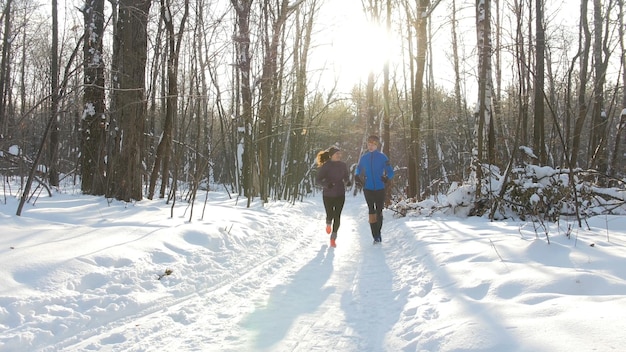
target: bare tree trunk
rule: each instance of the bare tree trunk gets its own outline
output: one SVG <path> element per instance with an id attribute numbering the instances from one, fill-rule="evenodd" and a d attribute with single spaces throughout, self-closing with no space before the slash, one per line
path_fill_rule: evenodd
<path id="1" fill-rule="evenodd" d="M 24 115 L 27 109 L 26 78 L 27 49 L 27 45 L 23 45 L 20 56 L 21 57 L 20 70 L 20 108 L 19 115 Z M 3 67 L 0 71 L 0 89 L 2 89 L 4 73 L 2 73 Z M 26 31 L 23 31 L 22 36 L 22 41 L 25 43 L 27 39 Z M 2 132 L 2 123 L 0 123 L 0 132 Z M 6 47 L 6 43 L 3 46 L 3 52 Z M 0 105 L 0 109 L 3 109 L 1 103 Z M 0 119 L 2 119 L 2 114 L 0 114 Z M 12 0 L 8 0 L 9 4 Z M 0 67 L 2 66 L 0 63 Z"/>
<path id="2" fill-rule="evenodd" d="M 391 123 L 390 108 L 391 103 L 390 90 L 389 58 L 387 57 L 384 63 L 383 72 L 383 116 L 382 139 L 384 142 L 382 152 L 388 156 L 390 156 L 391 147 L 390 128 Z M 388 33 L 391 33 L 392 0 L 386 0 L 386 29 Z M 386 189 L 386 204 L 391 203 L 391 187 L 387 186 Z"/>
<path id="3" fill-rule="evenodd" d="M 148 89 L 147 94 L 150 100 L 148 108 L 148 120 L 147 133 L 151 138 L 149 142 L 146 159 L 147 165 L 154 165 L 157 153 L 156 149 L 160 141 L 155 135 L 157 134 L 156 121 L 161 121 L 161 116 L 164 110 L 163 107 L 166 103 L 163 99 L 157 99 L 166 94 L 159 89 L 162 80 L 160 76 L 161 68 L 167 66 L 166 60 L 168 56 L 164 52 L 167 48 L 163 43 L 163 38 L 164 28 L 162 16 L 159 16 L 159 20 L 156 32 L 152 40 L 154 41 L 153 52 Z M 148 186 L 148 194 L 150 194 L 150 186 Z"/>
<path id="4" fill-rule="evenodd" d="M 165 197 L 165 191 L 169 183 L 170 158 L 172 154 L 172 141 L 175 131 L 176 119 L 178 112 L 178 67 L 182 38 L 189 10 L 189 0 L 185 0 L 184 5 L 184 12 L 181 21 L 178 33 L 174 32 L 173 17 L 171 12 L 169 0 L 161 0 L 161 18 L 164 23 L 167 35 L 168 48 L 167 67 L 167 83 L 168 91 L 166 101 L 166 112 L 162 136 L 158 145 L 155 161 L 151 175 L 148 193 L 148 198 L 152 199 L 159 174 L 161 170 L 161 184 L 159 196 L 161 199 Z"/>
<path id="5" fill-rule="evenodd" d="M 572 136 L 572 149 L 570 159 L 571 160 L 570 164 L 572 167 L 576 167 L 578 163 L 578 154 L 580 149 L 581 139 L 581 135 L 586 117 L 587 112 L 586 95 L 587 76 L 589 59 L 589 55 L 591 43 L 591 35 L 589 28 L 587 17 L 587 0 L 581 0 L 580 19 L 581 19 L 579 40 L 580 46 L 579 51 L 581 58 L 579 73 L 578 109 L 578 115 L 576 119 Z"/>
<path id="6" fill-rule="evenodd" d="M 455 115 L 456 120 L 454 127 L 458 132 L 455 134 L 459 136 L 458 143 L 459 147 L 457 152 L 459 161 L 463 160 L 462 151 L 469 149 L 467 141 L 471 141 L 471 134 L 467 128 L 462 127 L 468 124 L 464 123 L 464 118 L 467 118 L 467 114 L 463 96 L 461 92 L 461 86 L 462 78 L 460 72 L 460 65 L 459 44 L 458 46 L 459 37 L 457 30 L 458 26 L 456 14 L 457 10 L 456 3 L 457 0 L 452 0 L 452 19 L 451 36 L 454 75 Z"/>
<path id="7" fill-rule="evenodd" d="M 545 32 L 543 26 L 543 0 L 536 0 L 536 56 L 534 82 L 534 126 L 533 147 L 535 154 L 539 159 L 539 165 L 545 165 L 546 161 L 545 140 L 544 115 L 544 106 L 545 56 Z"/>
<path id="8" fill-rule="evenodd" d="M 384 76 L 383 87 L 383 102 L 384 106 L 383 117 L 383 125 L 382 138 L 385 142 L 382 150 L 386 155 L 390 156 L 390 145 L 391 147 L 390 130 L 391 120 L 390 111 L 391 100 L 390 93 L 390 86 L 389 59 L 387 58 L 384 64 L 383 72 Z M 386 26 L 387 32 L 391 33 L 392 0 L 386 0 Z"/>
<path id="9" fill-rule="evenodd" d="M 114 51 L 113 55 L 114 69 L 118 73 L 114 77 L 113 84 L 114 88 L 113 97 L 115 109 L 112 113 L 115 125 L 120 127 L 116 138 L 111 169 L 112 177 L 112 184 L 111 195 L 120 200 L 129 201 L 142 199 L 142 177 L 144 170 L 143 162 L 144 148 L 144 135 L 146 115 L 145 86 L 145 73 L 147 54 L 147 29 L 148 15 L 151 4 L 151 0 L 119 0 L 119 16 L 117 22 L 117 34 L 114 38 Z"/>
<path id="10" fill-rule="evenodd" d="M 421 170 L 421 149 L 420 151 L 421 138 L 420 134 L 421 130 L 424 82 L 423 81 L 425 69 L 427 48 L 427 34 L 428 18 L 427 11 L 430 4 L 429 0 L 420 0 L 416 10 L 417 18 L 414 19 L 416 35 L 416 53 L 415 57 L 416 69 L 413 79 L 413 90 L 411 98 L 411 108 L 412 110 L 410 128 L 410 138 L 409 177 L 409 197 L 419 197 L 421 189 L 419 174 Z"/>
<path id="11" fill-rule="evenodd" d="M 495 41 L 495 47 L 494 51 L 495 59 L 495 66 L 494 71 L 495 75 L 494 98 L 494 104 L 495 108 L 494 115 L 499 116 L 501 112 L 500 105 L 502 97 L 502 46 L 501 41 L 502 33 L 502 26 L 500 6 L 500 0 L 493 0 L 495 5 L 495 35 L 494 33 Z"/>
<path id="12" fill-rule="evenodd" d="M 370 71 L 368 75 L 366 87 L 366 107 L 365 111 L 366 115 L 366 134 L 370 135 L 379 134 L 377 126 L 377 106 L 376 102 L 375 81 L 375 75 L 373 71 Z"/>
<path id="13" fill-rule="evenodd" d="M 57 0 L 52 0 L 52 35 L 51 58 L 51 105 L 50 114 L 53 116 L 50 134 L 50 139 L 48 159 L 48 175 L 50 186 L 58 187 L 59 183 L 58 158 L 59 148 L 59 132 L 58 115 L 59 105 L 58 82 L 59 73 L 58 64 L 58 17 Z"/>
<path id="14" fill-rule="evenodd" d="M 305 106 L 307 86 L 307 60 L 310 47 L 314 21 L 317 11 L 317 1 L 314 1 L 310 4 L 308 13 L 300 13 L 298 16 L 306 20 L 300 27 L 300 21 L 297 21 L 296 32 L 303 34 L 295 36 L 294 48 L 295 47 L 293 63 L 295 70 L 295 79 L 293 92 L 291 121 L 288 133 L 288 138 L 286 156 L 286 185 L 285 187 L 288 200 L 294 201 L 300 197 L 304 192 L 302 182 L 309 167 L 307 160 L 301 160 L 303 155 L 307 154 L 307 142 L 308 135 L 306 131 L 307 126 Z"/>
<path id="15" fill-rule="evenodd" d="M 366 120 L 366 129 L 365 134 L 368 135 L 374 135 L 372 134 L 380 135 L 377 118 L 378 116 L 378 109 L 377 107 L 375 85 L 376 76 L 373 67 L 368 74 L 366 86 L 365 116 Z M 380 20 L 381 4 L 382 0 L 371 0 L 362 2 L 363 10 L 370 21 L 378 24 Z"/>
<path id="16" fill-rule="evenodd" d="M 546 133 L 547 138 L 546 145 L 546 165 L 558 165 L 559 161 L 563 159 L 564 154 L 563 154 L 567 147 L 566 138 L 565 140 L 564 135 L 562 121 L 555 121 L 554 122 Z M 548 107 L 548 116 L 553 116 L 554 110 L 561 109 L 562 104 L 557 94 L 557 86 L 561 86 L 558 82 L 553 67 L 557 67 L 554 62 L 552 54 L 550 50 L 546 50 L 546 60 L 545 64 L 546 70 L 546 78 L 548 81 L 548 88 L 544 95 L 544 99 L 546 100 Z"/>
<path id="17" fill-rule="evenodd" d="M 607 170 L 607 166 L 606 143 L 607 117 L 604 105 L 604 88 L 606 80 L 606 63 L 609 56 L 603 57 L 603 51 L 604 47 L 603 38 L 603 13 L 601 0 L 593 0 L 594 32 L 593 54 L 594 58 L 594 74 L 595 78 L 593 94 L 592 122 L 590 148 L 589 152 L 592 157 L 592 167 L 595 167 L 601 174 L 605 174 Z M 609 1 L 609 12 L 612 1 Z"/>
<path id="18" fill-rule="evenodd" d="M 524 15 L 524 2 L 515 0 L 514 8 L 516 23 L 516 39 L 517 45 L 515 46 L 516 70 L 519 82 L 518 95 L 519 105 L 518 116 L 520 129 L 519 142 L 521 145 L 528 146 L 529 144 L 528 126 L 529 99 L 528 88 L 529 72 L 527 64 L 527 58 L 525 42 Z"/>
<path id="19" fill-rule="evenodd" d="M 491 104 L 491 51 L 490 0 L 479 0 L 476 5 L 477 37 L 479 60 L 479 78 L 479 86 L 478 111 L 476 132 L 477 136 L 475 168 L 476 176 L 476 194 L 477 200 L 481 200 L 482 171 L 482 164 L 484 161 L 483 153 L 484 145 L 483 146 L 485 124 L 489 124 L 492 117 Z"/>
<path id="20" fill-rule="evenodd" d="M 83 50 L 84 59 L 83 66 L 84 74 L 83 81 L 84 85 L 81 141 L 81 189 L 84 194 L 101 195 L 105 194 L 105 147 L 107 120 L 105 114 L 105 88 L 103 50 L 104 20 L 104 0 L 87 0 L 83 11 L 85 30 Z"/>
<path id="21" fill-rule="evenodd" d="M 254 151 L 253 136 L 252 96 L 251 81 L 250 42 L 250 32 L 249 23 L 252 0 L 230 0 L 236 13 L 237 33 L 234 38 L 237 54 L 237 63 L 239 91 L 241 98 L 240 107 L 241 105 L 240 127 L 243 131 L 242 171 L 242 181 L 244 193 L 248 200 L 248 206 L 250 206 L 253 198 L 258 194 L 258 190 L 255 186 L 256 155 Z"/>
<path id="22" fill-rule="evenodd" d="M 622 134 L 626 126 L 626 93 L 622 92 L 622 110 L 620 114 L 620 120 L 617 127 L 615 142 L 610 163 L 610 169 L 615 176 L 623 175 L 626 170 L 623 169 L 623 157 L 620 153 L 620 147 L 622 143 L 624 143 Z M 618 1 L 618 22 L 619 42 L 621 66 L 621 71 L 622 87 L 626 87 L 626 44 L 624 40 L 624 27 L 626 23 L 624 23 L 624 4 L 622 0 Z"/>
<path id="23" fill-rule="evenodd" d="M 0 64 L 0 135 L 7 135 L 8 129 L 7 103 L 8 103 L 6 98 L 8 89 L 10 82 L 9 78 L 10 66 L 10 61 L 12 22 L 11 24 L 12 16 L 12 0 L 7 0 L 5 6 L 3 14 L 4 20 L 4 26 L 2 44 L 2 56 Z"/>
<path id="24" fill-rule="evenodd" d="M 457 22 L 456 11 L 457 13 L 456 2 L 458 0 L 452 0 L 452 4 L 451 35 L 451 39 L 453 59 L 454 79 L 454 89 L 456 110 L 457 118 L 459 118 L 464 114 L 463 111 L 464 111 L 463 104 L 461 96 L 461 86 L 460 63 L 460 59 L 458 45 Z"/>
<path id="25" fill-rule="evenodd" d="M 432 96 L 434 88 L 434 65 L 432 61 L 433 56 L 432 41 L 428 41 L 428 59 L 427 63 L 428 71 L 428 75 L 426 93 L 426 121 L 425 144 L 425 158 L 423 168 L 424 171 L 422 179 L 426 185 L 424 189 L 426 193 L 425 196 L 431 195 L 433 182 L 438 178 L 438 173 L 441 162 L 438 157 L 437 153 L 436 130 L 436 123 L 437 117 L 434 113 L 436 104 Z M 432 31 L 432 22 L 429 22 L 428 27 L 429 38 Z"/>
<path id="26" fill-rule="evenodd" d="M 502 162 L 511 157 L 516 152 L 511 150 L 510 139 L 505 137 L 510 134 L 510 129 L 507 122 L 509 120 L 505 118 L 502 112 L 502 85 L 503 81 L 502 66 L 502 54 L 503 50 L 502 43 L 502 24 L 500 0 L 494 0 L 495 10 L 495 28 L 494 39 L 495 45 L 493 52 L 495 58 L 493 71 L 495 75 L 495 79 L 493 99 L 493 115 L 494 135 L 497 131 L 498 136 L 503 136 L 500 140 L 504 143 L 496 149 L 496 138 L 495 134 L 492 139 L 493 150 L 492 163 Z"/>
<path id="27" fill-rule="evenodd" d="M 271 190 L 271 181 L 274 176 L 270 171 L 270 165 L 278 161 L 272 159 L 272 151 L 275 139 L 273 117 L 280 115 L 280 93 L 281 79 L 279 73 L 279 50 L 280 40 L 283 34 L 288 16 L 297 8 L 298 4 L 290 5 L 288 0 L 281 0 L 273 9 L 267 1 L 263 7 L 263 17 L 266 22 L 265 28 L 270 31 L 264 38 L 264 44 L 265 52 L 262 75 L 260 86 L 260 93 L 258 149 L 260 188 L 260 196 L 263 201 L 267 201 Z"/>

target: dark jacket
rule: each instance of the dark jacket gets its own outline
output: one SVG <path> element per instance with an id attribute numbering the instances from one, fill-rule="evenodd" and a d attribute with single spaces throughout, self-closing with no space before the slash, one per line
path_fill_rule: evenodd
<path id="1" fill-rule="evenodd" d="M 360 159 L 355 174 L 356 176 L 361 178 L 364 184 L 363 188 L 369 190 L 381 190 L 385 188 L 385 179 L 391 179 L 394 175 L 394 171 L 390 164 L 388 157 L 377 149 L 373 151 L 365 153 Z"/>
<path id="2" fill-rule="evenodd" d="M 316 178 L 316 184 L 323 186 L 323 196 L 332 197 L 345 196 L 345 183 L 349 183 L 349 172 L 346 163 L 342 161 L 335 161 L 329 160 L 319 167 Z"/>

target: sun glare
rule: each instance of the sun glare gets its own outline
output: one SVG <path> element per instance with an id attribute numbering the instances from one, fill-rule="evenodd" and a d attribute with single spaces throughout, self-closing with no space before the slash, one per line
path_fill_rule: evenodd
<path id="1" fill-rule="evenodd" d="M 347 22 L 334 33 L 333 40 L 333 59 L 336 71 L 335 76 L 342 81 L 350 82 L 354 85 L 366 81 L 368 74 L 373 71 L 375 73 L 382 72 L 384 64 L 387 60 L 392 58 L 392 51 L 391 41 L 385 28 L 377 24 L 361 20 Z"/>
<path id="2" fill-rule="evenodd" d="M 385 62 L 389 59 L 391 66 L 399 60 L 399 42 L 389 35 L 384 25 L 367 21 L 358 3 L 352 0 L 340 3 L 333 3 L 332 11 L 328 12 L 324 18 L 323 29 L 320 35 L 319 44 L 313 52 L 314 61 L 321 62 L 323 67 L 322 80 L 327 87 L 337 81 L 339 90 L 347 92 L 360 83 L 365 83 L 370 72 L 377 75 L 382 74 Z"/>

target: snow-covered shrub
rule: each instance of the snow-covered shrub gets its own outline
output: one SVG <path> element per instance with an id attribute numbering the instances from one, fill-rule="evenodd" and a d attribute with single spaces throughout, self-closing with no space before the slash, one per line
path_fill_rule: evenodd
<path id="1" fill-rule="evenodd" d="M 626 182 L 617 180 L 619 187 L 607 188 L 598 187 L 596 183 L 598 174 L 588 170 L 578 170 L 559 169 L 527 163 L 512 169 L 504 184 L 504 193 L 502 189 L 505 177 L 498 168 L 492 165 L 482 165 L 484 177 L 481 181 L 481 195 L 476 195 L 476 180 L 469 180 L 461 184 L 453 183 L 445 195 L 432 196 L 426 200 L 410 202 L 406 200 L 394 203 L 390 208 L 398 215 L 432 215 L 437 213 L 460 216 L 492 216 L 496 219 L 511 218 L 557 221 L 561 216 L 579 215 L 583 217 L 602 214 L 626 215 Z M 569 177 L 573 177 L 573 186 Z"/>
<path id="2" fill-rule="evenodd" d="M 526 165 L 526 166 L 514 169 L 511 175 L 511 179 L 507 184 L 505 195 L 502 204 L 504 208 L 508 208 L 513 213 L 523 219 L 529 215 L 538 216 L 544 219 L 554 221 L 565 211 L 571 214 L 573 197 L 572 190 L 568 183 L 568 177 L 559 170 L 545 167 L 539 167 L 535 165 Z"/>

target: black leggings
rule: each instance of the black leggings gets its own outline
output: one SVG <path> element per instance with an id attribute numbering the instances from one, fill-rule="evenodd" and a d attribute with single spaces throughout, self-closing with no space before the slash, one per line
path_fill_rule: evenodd
<path id="1" fill-rule="evenodd" d="M 326 213 L 326 224 L 332 223 L 332 231 L 335 237 L 337 232 L 340 225 L 340 219 L 342 211 L 345 201 L 345 196 L 333 197 L 328 197 L 324 196 L 323 201 Z"/>
<path id="2" fill-rule="evenodd" d="M 370 220 L 371 233 L 374 238 L 380 238 L 383 221 L 383 217 L 382 213 L 383 211 L 386 193 L 385 189 L 379 190 L 370 190 L 364 189 L 364 194 L 368 207 L 368 212 L 370 216 L 375 215 L 375 221 Z"/>

